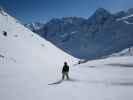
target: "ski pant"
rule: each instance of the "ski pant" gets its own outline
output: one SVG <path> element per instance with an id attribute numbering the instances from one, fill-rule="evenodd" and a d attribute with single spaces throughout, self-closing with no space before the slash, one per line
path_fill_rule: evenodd
<path id="1" fill-rule="evenodd" d="M 62 72 L 62 80 L 66 79 L 65 78 L 65 75 L 68 80 L 69 78 L 68 72 Z"/>

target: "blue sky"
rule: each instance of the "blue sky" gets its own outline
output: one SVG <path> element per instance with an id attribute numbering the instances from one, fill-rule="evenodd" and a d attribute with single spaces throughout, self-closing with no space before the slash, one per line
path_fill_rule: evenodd
<path id="1" fill-rule="evenodd" d="M 126 10 L 133 7 L 133 0 L 0 0 L 0 5 L 4 7 L 9 13 L 17 18 L 22 21 L 26 23 L 33 22 L 45 22 L 51 19 L 52 18 L 57 18 L 71 16 L 85 17 L 86 18 L 90 16 L 97 8 L 105 8 L 112 12 L 116 12 L 122 10 Z"/>

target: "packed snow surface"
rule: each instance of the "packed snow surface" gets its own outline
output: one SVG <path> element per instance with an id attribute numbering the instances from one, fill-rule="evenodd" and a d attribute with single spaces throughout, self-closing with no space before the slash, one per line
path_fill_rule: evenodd
<path id="1" fill-rule="evenodd" d="M 9 14 L 4 13 L 4 15 L 0 13 L 0 100 L 132 100 L 133 98 L 133 94 L 132 96 L 133 90 L 133 65 L 132 56 L 118 57 L 112 57 L 104 59 L 98 60 L 90 61 L 84 64 L 78 65 L 74 64 L 79 60 L 65 53 L 59 49 L 52 45 L 52 44 L 36 35 L 18 23 L 15 19 L 8 15 Z M 47 85 L 61 79 L 61 69 L 64 61 L 68 62 L 70 66 L 70 79 L 62 82 L 59 84 Z M 3 36 L 3 32 L 7 31 L 7 36 Z"/>

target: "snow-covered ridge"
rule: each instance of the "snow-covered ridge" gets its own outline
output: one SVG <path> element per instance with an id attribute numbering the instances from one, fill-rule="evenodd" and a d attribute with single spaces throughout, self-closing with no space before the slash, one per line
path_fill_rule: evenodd
<path id="1" fill-rule="evenodd" d="M 62 54 L 67 56 L 71 58 L 72 57 L 62 51 L 46 40 L 35 34 L 28 29 L 24 27 L 24 26 L 17 22 L 19 21 L 9 15 L 5 12 L 1 11 L 5 14 L 3 15 L 4 14 L 0 14 L 0 24 L 1 40 L 1 44 L 2 42 L 1 46 L 6 46 L 10 44 L 4 44 L 9 42 L 10 43 L 17 41 L 15 42 L 19 43 L 15 45 L 20 45 L 19 42 L 23 44 L 24 47 L 26 44 L 30 46 L 30 44 L 32 48 L 33 45 L 37 45 L 40 46 L 42 44 L 46 45 L 44 47 L 46 46 L 46 51 L 49 48 L 51 48 L 51 53 L 55 51 L 56 53 L 56 51 L 62 53 Z M 5 32 L 7 33 L 7 37 L 2 36 L 2 33 Z M 43 49 L 45 53 L 45 48 L 43 48 Z M 8 50 L 9 48 L 6 47 Z M 12 48 L 10 48 L 10 49 L 14 49 Z M 21 42 L 23 41 L 24 43 Z M 53 47 L 53 51 L 52 49 Z M 30 50 L 32 50 L 31 48 Z"/>
<path id="2" fill-rule="evenodd" d="M 118 18 L 117 21 L 119 21 L 127 19 L 131 17 L 133 17 L 133 14 L 120 18 Z"/>
<path id="3" fill-rule="evenodd" d="M 133 24 L 133 23 L 129 22 L 126 20 L 122 21 L 126 24 L 130 24 L 128 25 L 132 24 Z"/>
<path id="4" fill-rule="evenodd" d="M 133 56 L 133 47 L 132 47 L 125 49 L 119 52 L 113 54 L 108 57 L 114 57 L 127 56 Z"/>
<path id="5" fill-rule="evenodd" d="M 120 18 L 116 19 L 116 21 L 122 21 L 126 24 L 128 25 L 133 24 L 133 23 L 128 21 L 129 18 L 133 18 L 133 14 Z"/>
<path id="6" fill-rule="evenodd" d="M 26 27 L 33 31 L 41 29 L 44 25 L 41 23 L 28 23 L 30 24 L 25 24 Z"/>

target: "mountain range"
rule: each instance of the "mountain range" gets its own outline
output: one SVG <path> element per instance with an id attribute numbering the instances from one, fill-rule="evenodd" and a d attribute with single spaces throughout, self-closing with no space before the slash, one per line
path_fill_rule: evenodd
<path id="1" fill-rule="evenodd" d="M 45 39 L 34 33 L 30 30 L 25 27 L 15 18 L 11 16 L 3 10 L 0 10 L 0 100 L 132 100 L 133 98 L 133 60 L 132 62 L 133 56 L 133 48 L 126 49 L 116 55 L 117 57 L 112 56 L 104 59 L 93 60 L 82 64 L 76 64 L 80 60 L 64 52 Z M 64 60 L 68 63 L 70 69 L 69 73 L 70 79 L 68 80 L 62 80 L 62 71 Z M 129 18 L 129 16 L 117 20 L 121 20 Z"/>
<path id="2" fill-rule="evenodd" d="M 58 18 L 54 18 L 49 21 L 46 23 L 38 23 L 26 24 L 25 26 L 32 30 L 34 32 L 38 34 L 66 52 L 78 58 L 90 60 L 91 59 L 101 58 L 101 57 L 109 55 L 113 53 L 118 52 L 126 48 L 133 46 L 133 8 L 132 8 L 127 11 L 121 11 L 116 13 L 112 13 L 103 8 L 100 8 L 96 10 L 94 14 L 87 19 L 79 17 L 70 17 Z"/>

